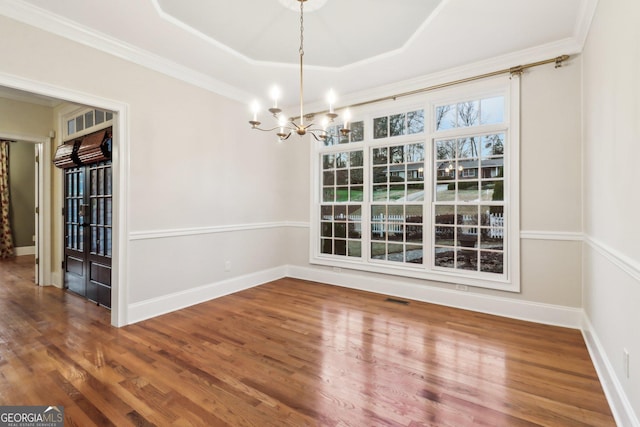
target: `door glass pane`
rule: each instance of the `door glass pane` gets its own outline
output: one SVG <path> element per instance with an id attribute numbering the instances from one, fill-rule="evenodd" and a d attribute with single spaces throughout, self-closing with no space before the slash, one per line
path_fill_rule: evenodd
<path id="1" fill-rule="evenodd" d="M 112 254 L 112 229 L 108 227 L 105 231 L 106 235 L 105 238 L 106 244 L 105 242 L 106 250 L 106 256 L 111 256 Z"/>

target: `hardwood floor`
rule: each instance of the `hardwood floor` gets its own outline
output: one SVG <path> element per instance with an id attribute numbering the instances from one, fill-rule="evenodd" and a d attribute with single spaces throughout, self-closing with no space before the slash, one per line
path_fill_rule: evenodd
<path id="1" fill-rule="evenodd" d="M 408 305 L 387 301 L 385 296 L 291 279 L 284 279 L 117 330 L 109 325 L 110 312 L 73 295 L 52 287 L 42 288 L 33 285 L 32 257 L 21 257 L 15 261 L 0 261 L 0 405 L 64 405 L 65 426 L 188 426 L 498 426 L 611 426 L 615 424 L 580 332 L 411 301 Z"/>

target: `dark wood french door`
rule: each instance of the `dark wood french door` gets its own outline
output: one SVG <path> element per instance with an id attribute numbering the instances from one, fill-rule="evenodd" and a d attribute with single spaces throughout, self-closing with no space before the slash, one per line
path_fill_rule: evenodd
<path id="1" fill-rule="evenodd" d="M 65 169 L 65 200 L 64 215 L 65 231 L 64 272 L 65 288 L 82 296 L 104 307 L 111 308 L 111 270 L 112 248 L 112 171 L 111 160 L 85 166 L 75 167 Z"/>

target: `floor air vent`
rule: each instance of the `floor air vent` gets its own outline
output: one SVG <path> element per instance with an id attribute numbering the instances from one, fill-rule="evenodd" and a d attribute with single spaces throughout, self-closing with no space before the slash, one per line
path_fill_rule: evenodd
<path id="1" fill-rule="evenodd" d="M 409 304 L 409 301 L 402 300 L 393 298 L 386 298 L 385 302 L 390 302 L 398 304 L 407 305 Z"/>

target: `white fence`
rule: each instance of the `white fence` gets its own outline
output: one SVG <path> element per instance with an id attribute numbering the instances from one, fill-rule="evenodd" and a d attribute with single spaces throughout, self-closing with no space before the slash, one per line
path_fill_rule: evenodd
<path id="1" fill-rule="evenodd" d="M 392 234 L 403 234 L 405 225 L 412 225 L 421 226 L 420 222 L 406 222 L 406 216 L 402 215 L 388 215 L 381 214 L 375 215 L 371 218 L 371 232 L 382 237 L 385 233 Z M 504 238 L 504 213 L 489 213 L 489 228 L 483 227 L 482 230 L 486 232 L 488 237 L 493 238 Z M 353 224 L 355 232 L 361 232 L 361 215 L 343 215 L 341 214 L 334 217 L 329 215 L 322 216 L 322 220 L 327 221 L 347 221 Z M 478 235 L 478 226 L 466 227 L 462 226 L 459 231 L 465 234 Z M 462 215 L 462 225 L 476 222 L 476 217 L 469 215 Z"/>

